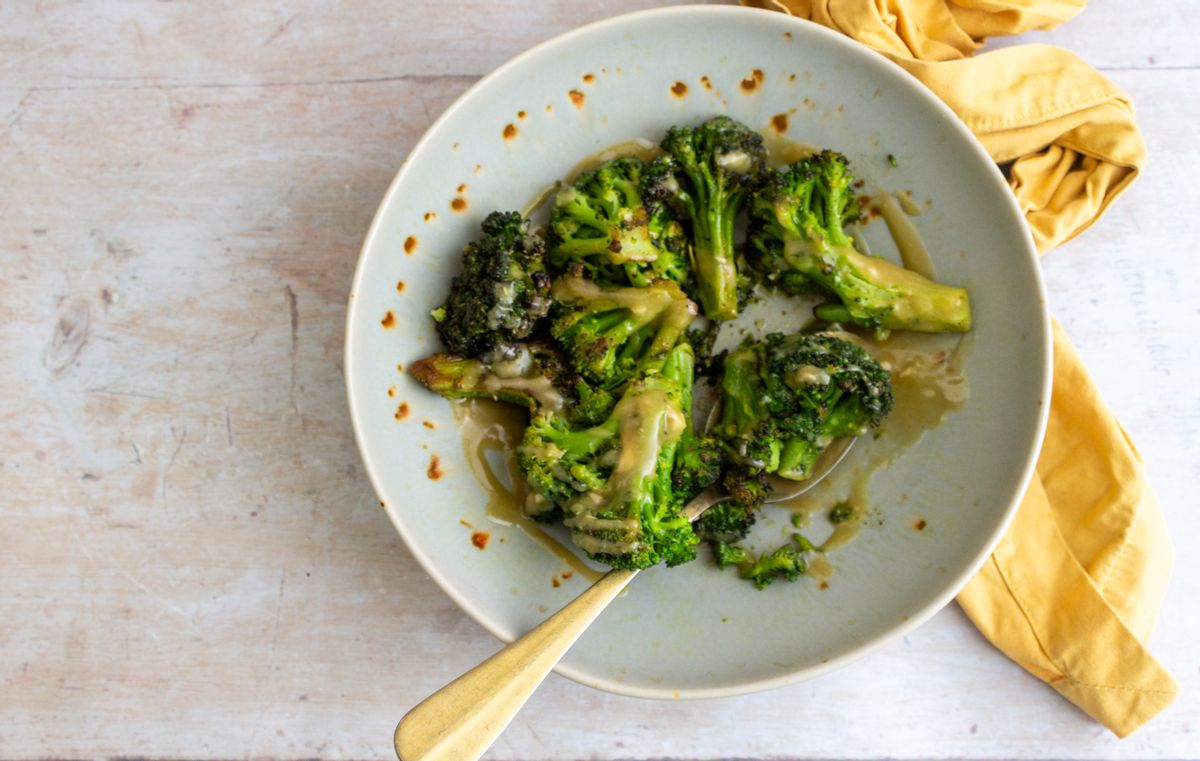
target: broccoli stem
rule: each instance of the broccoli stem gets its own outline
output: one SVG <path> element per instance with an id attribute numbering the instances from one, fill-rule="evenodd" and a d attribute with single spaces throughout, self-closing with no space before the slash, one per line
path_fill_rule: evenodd
<path id="1" fill-rule="evenodd" d="M 705 315 L 714 320 L 730 319 L 737 316 L 737 276 L 733 243 L 733 217 L 723 204 L 715 204 L 708 215 L 695 220 L 693 257 L 699 283 L 698 294 Z"/>
<path id="2" fill-rule="evenodd" d="M 803 239 L 790 238 L 785 248 L 785 258 L 797 271 L 837 295 L 843 302 L 843 310 L 836 305 L 824 305 L 818 308 L 817 315 L 825 320 L 858 323 L 884 330 L 905 330 L 921 332 L 967 332 L 972 328 L 969 297 L 965 289 L 943 285 L 881 258 L 863 255 L 848 245 L 822 246 Z"/>

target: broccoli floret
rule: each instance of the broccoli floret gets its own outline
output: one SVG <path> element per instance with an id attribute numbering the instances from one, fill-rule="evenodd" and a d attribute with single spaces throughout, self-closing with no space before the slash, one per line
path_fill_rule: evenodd
<path id="1" fill-rule="evenodd" d="M 660 203 L 646 203 L 641 189 L 646 163 L 637 157 L 620 157 L 580 175 L 574 183 L 564 188 L 556 195 L 549 223 L 549 261 L 562 270 L 575 261 L 582 263 L 594 281 L 605 284 L 645 286 L 656 279 L 664 278 L 683 283 L 689 278 L 688 243 L 682 227 L 669 208 Z"/>
<path id="2" fill-rule="evenodd" d="M 723 466 L 723 451 L 718 442 L 710 437 L 697 435 L 687 430 L 682 437 L 676 451 L 672 482 L 675 493 L 686 503 L 702 491 L 720 480 Z"/>
<path id="3" fill-rule="evenodd" d="M 698 539 L 682 509 L 686 500 L 675 489 L 673 478 L 680 441 L 688 431 L 691 412 L 689 404 L 694 367 L 691 347 L 684 343 L 674 348 L 657 367 L 630 383 L 606 420 L 589 428 L 575 426 L 561 414 L 546 412 L 533 416 L 518 452 L 518 460 L 532 489 L 562 510 L 574 543 L 596 560 L 617 568 L 646 568 L 661 562 L 674 566 L 694 559 Z"/>
<path id="4" fill-rule="evenodd" d="M 740 546 L 729 544 L 722 542 L 716 542 L 713 546 L 714 559 L 719 567 L 723 568 L 731 565 L 738 566 L 753 562 L 753 557 L 749 552 Z"/>
<path id="5" fill-rule="evenodd" d="M 777 579 L 782 578 L 793 582 L 808 571 L 804 553 L 814 551 L 812 544 L 802 536 L 796 535 L 793 542 L 784 545 L 771 552 L 756 558 L 752 552 L 739 545 L 719 540 L 712 542 L 713 557 L 718 567 L 736 566 L 740 577 L 750 581 L 760 590 L 764 589 Z"/>
<path id="6" fill-rule="evenodd" d="M 837 298 L 839 303 L 818 307 L 818 316 L 829 321 L 848 322 L 880 331 L 897 329 L 927 332 L 965 332 L 971 329 L 971 310 L 966 290 L 941 284 L 878 257 L 858 253 L 843 227 L 859 215 L 853 189 L 854 180 L 844 156 L 832 151 L 824 151 L 771 174 L 751 199 L 751 243 L 756 255 L 754 261 L 767 281 L 791 292 L 809 291 L 813 286 Z"/>
<path id="7" fill-rule="evenodd" d="M 718 116 L 697 126 L 677 126 L 670 129 L 661 144 L 666 155 L 652 162 L 645 185 L 647 197 L 671 206 L 690 219 L 693 245 L 693 266 L 698 282 L 698 297 L 705 315 L 713 319 L 730 319 L 738 313 L 738 281 L 733 234 L 733 220 L 766 170 L 766 153 L 761 136 L 744 125 L 725 116 Z"/>
<path id="8" fill-rule="evenodd" d="M 675 282 L 660 279 L 643 288 L 603 288 L 575 273 L 557 279 L 552 290 L 554 300 L 562 307 L 550 327 L 551 335 L 563 346 L 575 367 L 586 380 L 606 389 L 614 389 L 661 360 L 680 341 L 697 310 Z"/>
<path id="9" fill-rule="evenodd" d="M 755 510 L 732 500 L 719 503 L 706 510 L 694 524 L 694 530 L 701 539 L 719 543 L 735 542 L 745 538 L 754 524 L 757 516 Z"/>
<path id="10" fill-rule="evenodd" d="M 528 222 L 515 212 L 492 212 L 482 223 L 482 236 L 465 247 L 462 254 L 463 271 L 453 279 L 446 302 L 432 312 L 439 334 L 452 354 L 491 361 L 510 357 L 516 352 L 515 343 L 531 335 L 540 319 L 548 313 L 551 303 L 549 297 L 550 279 L 543 262 L 545 245 L 541 238 L 531 233 Z"/>
<path id="11" fill-rule="evenodd" d="M 432 391 L 448 399 L 489 398 L 526 407 L 533 413 L 543 410 L 560 411 L 573 422 L 586 423 L 602 420 L 612 408 L 614 401 L 610 392 L 593 388 L 575 373 L 557 348 L 542 342 L 516 343 L 514 356 L 510 359 L 489 363 L 452 354 L 436 354 L 412 363 L 408 369 L 410 374 Z"/>
<path id="12" fill-rule="evenodd" d="M 742 578 L 752 581 L 757 589 L 763 590 L 776 579 L 781 578 L 794 582 L 807 571 L 807 564 L 800 549 L 795 544 L 787 544 L 769 553 L 761 556 L 751 564 L 741 567 L 739 571 Z"/>
<path id="13" fill-rule="evenodd" d="M 805 480 L 811 473 L 814 463 L 835 437 L 857 436 L 880 424 L 892 407 L 892 392 L 888 372 L 860 347 L 827 334 L 770 335 L 759 343 L 747 342 L 727 356 L 722 382 L 721 417 L 712 434 L 722 440 L 732 461 L 746 474 L 771 473 L 794 480 Z"/>

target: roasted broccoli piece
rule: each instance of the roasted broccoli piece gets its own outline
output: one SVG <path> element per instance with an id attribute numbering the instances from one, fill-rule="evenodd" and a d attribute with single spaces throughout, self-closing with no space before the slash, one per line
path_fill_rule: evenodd
<path id="1" fill-rule="evenodd" d="M 696 309 L 676 283 L 668 280 L 656 281 L 645 287 L 603 288 L 575 273 L 560 278 L 555 282 L 552 293 L 559 310 L 550 327 L 551 334 L 566 351 L 572 363 L 584 378 L 602 388 L 613 389 L 661 361 L 679 341 L 695 316 Z"/>
<path id="2" fill-rule="evenodd" d="M 794 582 L 807 572 L 807 563 L 804 554 L 814 549 L 811 543 L 797 534 L 794 541 L 756 558 L 753 553 L 741 546 L 720 541 L 712 544 L 714 559 L 719 567 L 736 566 L 740 577 L 750 581 L 760 590 L 764 589 L 777 579 L 781 578 Z"/>
<path id="3" fill-rule="evenodd" d="M 531 233 L 528 222 L 515 212 L 492 212 L 482 223 L 482 236 L 465 247 L 462 253 L 463 270 L 452 282 L 446 302 L 432 312 L 439 334 L 451 352 L 461 356 L 493 361 L 511 357 L 516 351 L 516 342 L 531 335 L 539 320 L 548 313 L 551 303 L 549 297 L 550 279 L 543 262 L 545 246 L 541 238 Z"/>
<path id="4" fill-rule="evenodd" d="M 857 345 L 833 336 L 822 334 L 771 334 L 761 342 L 747 342 L 727 356 L 722 381 L 721 416 L 712 434 L 722 440 L 733 463 L 750 477 L 769 472 L 795 481 L 808 478 L 817 459 L 834 438 L 859 435 L 878 425 L 891 409 L 892 395 L 889 373 Z"/>
<path id="5" fill-rule="evenodd" d="M 972 327 L 968 293 L 963 289 L 940 284 L 881 258 L 858 253 L 843 226 L 857 217 L 859 211 L 853 188 L 854 180 L 844 155 L 826 150 L 771 174 L 751 198 L 751 244 L 754 265 L 763 272 L 765 280 L 792 292 L 817 288 L 837 298 L 839 302 L 818 307 L 817 316 L 830 321 L 852 323 L 879 331 L 966 332 Z"/>
<path id="6" fill-rule="evenodd" d="M 562 270 L 575 262 L 582 263 L 593 280 L 602 284 L 644 286 L 661 277 L 683 283 L 689 278 L 688 243 L 681 224 L 665 204 L 645 201 L 641 186 L 647 162 L 635 157 L 621 157 L 609 161 L 580 175 L 577 180 L 557 193 L 549 222 L 549 262 Z"/>
<path id="7" fill-rule="evenodd" d="M 745 538 L 754 524 L 757 516 L 754 507 L 749 507 L 734 500 L 717 503 L 704 512 L 694 524 L 694 530 L 701 539 L 721 543 L 735 542 Z"/>
<path id="8" fill-rule="evenodd" d="M 596 560 L 616 568 L 641 569 L 663 562 L 671 566 L 693 560 L 698 539 L 681 510 L 686 500 L 675 488 L 673 478 L 680 441 L 688 429 L 691 411 L 687 406 L 694 369 L 691 348 L 685 343 L 675 347 L 655 369 L 628 384 L 608 418 L 593 427 L 574 426 L 562 415 L 547 411 L 533 416 L 519 449 L 518 460 L 532 489 L 563 512 L 574 543 Z"/>
<path id="9" fill-rule="evenodd" d="M 734 219 L 766 170 L 766 153 L 761 135 L 727 116 L 718 116 L 697 126 L 677 126 L 670 129 L 661 144 L 666 155 L 652 162 L 645 185 L 647 197 L 671 206 L 690 219 L 693 248 L 693 266 L 697 279 L 698 298 L 707 317 L 714 319 L 730 319 L 738 313 L 738 281 L 733 234 Z"/>
<path id="10" fill-rule="evenodd" d="M 593 388 L 573 371 L 560 351 L 552 345 L 537 341 L 517 344 L 513 358 L 489 363 L 452 354 L 436 354 L 409 364 L 408 372 L 432 391 L 448 399 L 488 398 L 523 406 L 532 412 L 547 411 L 561 413 L 574 423 L 589 423 L 604 419 L 611 410 L 614 400 L 609 392 Z"/>

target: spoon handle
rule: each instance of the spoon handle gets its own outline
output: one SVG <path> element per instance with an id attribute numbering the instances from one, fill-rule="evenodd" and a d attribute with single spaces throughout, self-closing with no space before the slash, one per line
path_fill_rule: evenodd
<path id="1" fill-rule="evenodd" d="M 583 632 L 632 579 L 638 571 L 617 570 L 609 572 L 578 597 L 541 624 L 453 682 L 433 694 L 406 714 L 397 725 L 394 737 L 395 750 L 400 761 L 476 761 L 500 734 L 538 686 Z"/>

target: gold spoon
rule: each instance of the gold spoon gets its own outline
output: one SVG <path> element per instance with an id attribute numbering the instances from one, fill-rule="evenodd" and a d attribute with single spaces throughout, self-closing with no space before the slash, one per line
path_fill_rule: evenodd
<path id="1" fill-rule="evenodd" d="M 612 570 L 541 624 L 418 704 L 399 721 L 393 738 L 399 761 L 476 761 L 486 751 L 575 641 L 637 574 L 637 570 Z M 855 438 L 836 439 L 815 464 L 813 474 L 804 482 L 772 477 L 773 490 L 767 503 L 787 501 L 801 495 L 826 477 L 844 458 Z M 696 496 L 682 511 L 694 522 L 705 510 L 729 498 L 723 489 L 713 485 Z"/>

